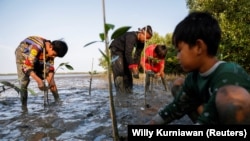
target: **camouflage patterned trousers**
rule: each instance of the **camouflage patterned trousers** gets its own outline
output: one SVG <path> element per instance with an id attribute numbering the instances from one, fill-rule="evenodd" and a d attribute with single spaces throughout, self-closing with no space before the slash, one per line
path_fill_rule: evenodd
<path id="1" fill-rule="evenodd" d="M 20 44 L 16 49 L 15 53 L 16 59 L 16 63 L 18 79 L 21 90 L 20 93 L 20 98 L 22 105 L 23 106 L 27 106 L 28 91 L 27 90 L 30 80 L 29 76 L 28 76 L 23 72 L 22 67 L 23 62 L 25 59 L 25 57 L 23 53 L 24 49 L 28 47 L 28 45 L 24 43 L 20 43 Z"/>

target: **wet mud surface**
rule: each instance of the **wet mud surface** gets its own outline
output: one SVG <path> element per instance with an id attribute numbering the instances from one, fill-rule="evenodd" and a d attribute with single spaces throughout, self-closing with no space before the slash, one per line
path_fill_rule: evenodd
<path id="1" fill-rule="evenodd" d="M 108 78 L 104 75 L 94 75 L 92 79 L 91 92 L 90 89 L 90 76 L 85 74 L 83 75 L 77 74 L 75 75 L 55 76 L 56 81 L 61 101 L 58 103 L 54 103 L 53 95 L 49 92 L 49 105 L 44 106 L 44 93 L 36 88 L 36 84 L 32 79 L 29 88 L 36 92 L 37 95 L 29 94 L 28 101 L 28 111 L 24 112 L 21 107 L 20 97 L 14 89 L 9 89 L 4 92 L 0 93 L 0 139 L 4 141 L 14 140 L 23 141 L 63 141 L 67 140 L 76 141 L 113 141 L 112 130 L 112 123 L 110 113 L 110 107 L 108 83 Z M 139 79 L 134 79 L 134 85 L 133 94 L 121 95 L 116 95 L 115 91 L 113 86 L 114 102 L 119 136 L 126 140 L 127 134 L 127 125 L 131 125 L 144 124 L 152 118 L 162 106 L 171 102 L 173 98 L 169 91 L 165 91 L 163 85 L 156 80 L 150 90 L 146 95 L 144 92 L 144 81 L 143 77 Z M 188 117 L 185 117 L 170 124 L 192 124 Z M 16 85 L 18 84 L 16 79 L 8 79 L 6 80 Z M 0 81 L 5 79 L 1 78 Z"/>

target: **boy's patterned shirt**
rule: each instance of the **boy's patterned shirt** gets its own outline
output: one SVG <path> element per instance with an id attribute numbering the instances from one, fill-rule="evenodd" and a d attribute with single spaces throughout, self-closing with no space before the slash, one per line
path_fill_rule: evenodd
<path id="1" fill-rule="evenodd" d="M 30 72 L 32 70 L 42 72 L 44 67 L 44 57 L 43 50 L 45 47 L 45 43 L 46 39 L 36 36 L 30 36 L 21 42 L 21 45 L 18 47 L 21 47 L 20 51 L 22 51 L 22 58 L 21 56 L 19 63 L 20 61 L 23 65 L 22 64 L 22 69 L 24 73 Z M 46 72 L 53 71 L 54 71 L 54 58 L 48 57 L 45 54 L 46 62 Z M 25 45 L 22 45 L 23 44 Z"/>
<path id="2" fill-rule="evenodd" d="M 170 120 L 165 122 L 168 123 L 175 119 L 178 119 L 192 111 L 196 111 L 199 105 L 204 104 L 204 109 L 202 113 L 198 118 L 198 122 L 204 124 L 220 124 L 216 108 L 215 101 L 215 97 L 217 92 L 220 87 L 227 85 L 237 85 L 245 88 L 250 93 L 250 77 L 247 73 L 242 67 L 235 63 L 223 62 L 216 68 L 213 72 L 206 76 L 201 76 L 200 73 L 196 72 L 189 73 L 186 78 L 184 84 L 180 93 L 179 93 L 174 101 L 159 111 L 159 114 L 163 119 Z"/>

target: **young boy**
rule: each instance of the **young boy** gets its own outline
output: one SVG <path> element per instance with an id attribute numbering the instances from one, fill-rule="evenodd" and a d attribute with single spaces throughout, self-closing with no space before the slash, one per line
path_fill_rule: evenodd
<path id="1" fill-rule="evenodd" d="M 187 114 L 197 112 L 197 117 L 193 120 L 195 124 L 250 124 L 250 97 L 249 93 L 250 89 L 250 78 L 246 71 L 240 66 L 234 63 L 221 61 L 216 58 L 218 48 L 221 37 L 221 30 L 217 21 L 217 20 L 208 13 L 202 12 L 192 12 L 177 25 L 174 31 L 172 39 L 174 45 L 178 51 L 177 57 L 181 66 L 184 71 L 189 72 L 186 77 L 180 90 L 177 94 L 173 102 L 160 109 L 159 113 L 151 119 L 148 124 L 166 124 L 182 117 Z"/>
<path id="2" fill-rule="evenodd" d="M 20 81 L 21 89 L 20 96 L 21 94 L 21 102 L 23 107 L 27 106 L 28 91 L 27 90 L 30 80 L 30 76 L 36 81 L 39 89 L 42 90 L 46 89 L 44 83 L 42 79 L 47 79 L 48 84 L 51 91 L 54 97 L 55 101 L 59 101 L 59 97 L 56 85 L 54 79 L 53 74 L 54 76 L 54 58 L 57 57 L 64 57 L 68 50 L 68 46 L 67 45 L 64 41 L 57 40 L 50 42 L 52 41 L 36 36 L 30 36 L 22 41 L 16 49 L 15 53 L 16 57 L 16 63 L 17 67 L 18 79 Z M 44 69 L 44 61 L 46 62 L 46 68 Z M 45 78 L 44 77 L 44 71 L 45 69 L 45 74 L 46 74 Z"/>
<path id="3" fill-rule="evenodd" d="M 124 93 L 132 93 L 133 81 L 132 77 L 136 78 L 139 78 L 138 64 L 139 66 L 140 62 L 141 53 L 144 47 L 144 43 L 148 40 L 153 36 L 153 32 L 151 26 L 149 26 L 149 25 L 145 27 L 136 31 L 127 32 L 119 37 L 113 40 L 109 48 L 110 48 L 111 52 L 111 57 L 114 58 L 118 56 L 118 59 L 112 63 L 112 69 L 115 86 L 117 93 L 121 94 Z M 135 48 L 135 52 L 133 52 L 134 50 Z M 133 77 L 132 76 L 133 73 Z"/>
<path id="4" fill-rule="evenodd" d="M 149 45 L 145 50 L 144 55 L 142 55 L 140 64 L 146 73 L 146 91 L 147 91 L 150 84 L 150 77 L 161 77 L 161 79 L 163 83 L 165 89 L 166 89 L 165 78 L 164 67 L 165 69 L 165 59 L 167 52 L 167 48 L 165 45 L 161 45 L 151 44 L 153 45 Z"/>

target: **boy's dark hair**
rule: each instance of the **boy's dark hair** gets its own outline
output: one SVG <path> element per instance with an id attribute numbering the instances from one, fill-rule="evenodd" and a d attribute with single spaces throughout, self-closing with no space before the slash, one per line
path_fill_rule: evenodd
<path id="1" fill-rule="evenodd" d="M 173 33 L 172 39 L 172 43 L 175 47 L 181 41 L 185 42 L 191 46 L 195 45 L 197 40 L 200 39 L 204 41 L 207 46 L 207 51 L 208 55 L 215 56 L 217 53 L 218 48 L 221 37 L 221 30 L 217 20 L 209 13 L 205 12 L 200 12 L 196 11 L 191 13 L 178 24 L 175 29 Z"/>
<path id="2" fill-rule="evenodd" d="M 160 59 L 164 59 L 167 53 L 167 47 L 164 45 L 157 45 L 154 50 L 154 51 Z"/>
<path id="3" fill-rule="evenodd" d="M 53 49 L 57 54 L 58 57 L 64 57 L 68 50 L 68 46 L 67 46 L 66 42 L 59 40 L 55 40 L 51 43 L 53 47 Z"/>
<path id="4" fill-rule="evenodd" d="M 153 31 L 151 26 L 149 25 L 146 26 L 141 29 L 139 27 L 139 31 L 142 32 L 146 31 L 150 36 L 153 36 Z"/>

